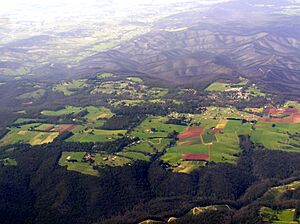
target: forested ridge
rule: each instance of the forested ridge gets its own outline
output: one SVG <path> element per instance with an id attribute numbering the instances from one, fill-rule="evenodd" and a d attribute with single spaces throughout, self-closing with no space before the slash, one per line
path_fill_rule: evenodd
<path id="1" fill-rule="evenodd" d="M 162 163 L 158 160 L 151 163 L 142 161 L 136 162 L 132 166 L 99 168 L 100 177 L 93 177 L 74 172 L 66 171 L 64 167 L 60 167 L 57 163 L 62 151 L 67 151 L 69 147 L 73 150 L 80 150 L 83 145 L 54 142 L 48 145 L 36 146 L 32 148 L 27 145 L 16 145 L 16 151 L 12 153 L 18 162 L 18 166 L 3 166 L 0 170 L 0 201 L 0 214 L 2 223 L 135 223 L 149 218 L 164 220 L 169 216 L 182 217 L 178 223 L 259 223 L 258 210 L 261 205 L 256 200 L 271 187 L 282 184 L 282 180 L 291 181 L 287 178 L 299 178 L 300 164 L 300 154 L 266 150 L 250 142 L 248 136 L 240 136 L 242 152 L 236 165 L 224 164 L 211 164 L 190 174 L 183 174 L 175 173 L 165 170 Z M 233 210 L 227 211 L 220 211 L 204 213 L 201 217 L 184 216 L 190 209 L 196 206 L 203 206 L 220 203 L 229 205 Z M 262 203 L 275 208 L 297 207 L 300 201 L 298 190 L 290 195 L 286 195 L 280 203 L 271 201 Z M 84 149 L 89 151 L 89 146 Z M 284 159 L 285 163 L 279 162 Z"/>

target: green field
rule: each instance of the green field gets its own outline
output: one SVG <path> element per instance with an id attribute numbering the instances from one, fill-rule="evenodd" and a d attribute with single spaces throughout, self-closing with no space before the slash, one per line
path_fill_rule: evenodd
<path id="1" fill-rule="evenodd" d="M 84 110 L 84 108 L 82 107 L 66 106 L 66 107 L 60 110 L 55 111 L 47 110 L 42 111 L 41 114 L 47 116 L 59 116 L 71 114 L 76 114 Z"/>
<path id="2" fill-rule="evenodd" d="M 144 97 L 157 98 L 159 98 L 165 96 L 168 92 L 168 90 L 163 88 L 159 88 L 155 87 L 151 88 L 142 84 L 138 78 L 134 78 L 134 80 L 132 81 L 128 80 L 110 81 L 98 83 L 95 88 L 91 91 L 91 94 L 99 94 L 120 95 L 124 95 L 134 99 L 140 99 Z"/>
<path id="3" fill-rule="evenodd" d="M 215 82 L 213 83 L 205 89 L 207 90 L 205 91 L 212 91 L 225 92 L 225 90 L 227 90 L 230 86 L 230 84 L 229 83 L 225 83 Z"/>
<path id="4" fill-rule="evenodd" d="M 151 116 L 146 119 L 137 127 L 132 131 L 131 135 L 134 136 L 138 137 L 145 140 L 148 140 L 152 138 L 165 138 L 169 135 L 168 134 L 174 131 L 180 132 L 186 129 L 186 126 L 169 124 L 165 124 L 165 123 L 168 119 L 169 118 L 158 116 Z"/>
<path id="5" fill-rule="evenodd" d="M 207 110 L 202 114 L 193 114 L 187 115 L 195 121 L 197 122 L 197 121 L 206 123 L 209 122 L 217 122 L 216 118 L 217 119 L 224 118 L 234 118 L 241 119 L 254 120 L 259 118 L 258 116 L 242 111 L 240 111 L 233 107 L 216 107 L 210 106 L 212 107 L 207 107 Z"/>
<path id="6" fill-rule="evenodd" d="M 97 170 L 94 170 L 92 166 L 87 162 L 82 162 L 82 160 L 85 154 L 85 152 L 63 152 L 59 161 L 59 165 L 62 166 L 66 166 L 67 168 L 67 170 L 79 172 L 83 174 L 95 176 L 98 176 L 99 174 Z M 77 160 L 77 162 L 68 162 L 67 159 L 68 157 L 73 160 Z"/>
<path id="7" fill-rule="evenodd" d="M 86 118 L 91 122 L 96 122 L 102 119 L 107 119 L 113 116 L 113 113 L 108 109 L 104 107 L 98 107 L 90 106 L 85 108 L 88 112 L 88 114 L 84 117 Z"/>
<path id="8" fill-rule="evenodd" d="M 5 159 L 0 159 L 0 164 L 3 164 L 5 166 L 17 166 L 17 161 L 15 159 L 9 158 L 3 158 Z"/>
<path id="9" fill-rule="evenodd" d="M 294 191 L 294 190 L 299 188 L 300 186 L 300 181 L 294 181 L 288 184 L 278 186 L 270 188 L 267 192 L 265 192 L 263 196 L 258 199 L 258 200 L 262 202 L 265 201 L 270 201 L 270 200 L 274 202 L 279 201 L 280 201 L 282 197 L 286 192 L 290 191 Z"/>
<path id="10" fill-rule="evenodd" d="M 262 207 L 259 212 L 259 214 L 262 218 L 264 223 L 279 224 L 297 224 L 298 222 L 295 218 L 295 209 L 286 209 L 278 211 L 272 209 L 267 207 Z"/>
<path id="11" fill-rule="evenodd" d="M 261 91 L 258 87 L 254 86 L 252 86 L 246 89 L 246 93 L 249 93 L 251 96 L 256 97 L 266 97 L 266 94 L 262 92 Z"/>
<path id="12" fill-rule="evenodd" d="M 93 155 L 94 161 L 94 163 L 87 162 L 83 161 L 83 158 L 86 153 L 87 152 L 63 152 L 59 161 L 59 165 L 62 166 L 66 166 L 67 170 L 79 172 L 83 174 L 95 176 L 99 176 L 99 172 L 97 170 L 93 169 L 93 165 L 100 166 L 100 167 L 111 166 L 113 167 L 118 166 L 123 166 L 130 163 L 132 161 L 131 160 L 125 157 L 116 155 L 110 155 L 97 153 Z M 72 161 L 69 160 L 74 160 Z"/>
<path id="13" fill-rule="evenodd" d="M 284 108 L 296 108 L 300 109 L 300 103 L 296 101 L 288 101 L 284 104 Z"/>
<path id="14" fill-rule="evenodd" d="M 81 118 L 84 123 L 83 125 L 78 125 L 73 131 L 74 135 L 67 141 L 92 142 L 103 142 L 112 141 L 121 137 L 128 131 L 124 130 L 102 130 L 98 129 L 105 123 L 107 119 L 114 115 L 108 108 L 102 107 L 96 107 L 90 106 L 85 108 L 81 107 L 66 106 L 66 107 L 60 110 L 56 111 L 42 111 L 41 114 L 48 116 L 59 116 L 71 114 L 75 114 L 75 115 L 84 110 L 87 110 L 88 114 Z M 18 143 L 27 143 L 33 145 L 38 145 L 52 142 L 59 134 L 58 132 L 44 132 L 48 131 L 56 126 L 56 124 L 46 123 L 38 123 L 38 120 L 31 119 L 25 118 L 18 118 L 14 123 L 14 125 L 19 125 L 18 127 L 14 127 L 10 129 L 9 133 L 4 136 L 0 141 L 0 145 L 4 145 Z M 34 123 L 21 125 L 28 122 L 36 122 Z"/>
<path id="15" fill-rule="evenodd" d="M 139 160 L 150 161 L 150 157 L 142 153 L 138 152 L 127 151 L 123 151 L 123 152 L 116 153 L 116 155 L 124 156 L 125 157 L 134 160 L 132 161 L 136 160 Z"/>
<path id="16" fill-rule="evenodd" d="M 213 91 L 218 92 L 233 91 L 237 91 L 242 89 L 248 82 L 248 80 L 242 77 L 239 78 L 240 82 L 238 83 L 231 83 L 219 82 L 215 82 L 209 85 L 206 89 L 206 91 L 215 92 Z"/>
<path id="17" fill-rule="evenodd" d="M 39 89 L 34 91 L 26 93 L 25 93 L 17 97 L 17 99 L 30 99 L 34 100 L 35 99 L 39 99 L 44 96 L 44 95 L 46 91 L 43 89 Z"/>
<path id="18" fill-rule="evenodd" d="M 137 83 L 143 83 L 143 80 L 141 78 L 137 77 L 128 77 L 127 79 L 130 81 Z"/>
<path id="19" fill-rule="evenodd" d="M 126 134 L 127 130 L 107 130 L 95 129 L 87 127 L 82 125 L 79 125 L 74 129 L 71 131 L 75 134 L 66 140 L 69 141 L 88 142 L 107 142 L 115 140 L 122 137 L 123 136 L 119 136 L 122 135 Z"/>
<path id="20" fill-rule="evenodd" d="M 102 74 L 98 74 L 97 77 L 101 79 L 109 78 L 114 77 L 114 74 L 110 73 L 100 73 Z"/>
<path id="21" fill-rule="evenodd" d="M 138 100 L 110 100 L 109 103 L 114 106 L 136 106 L 145 102 L 145 100 L 140 100 L 136 99 Z"/>
<path id="22" fill-rule="evenodd" d="M 83 88 L 87 86 L 86 81 L 87 80 L 74 80 L 70 82 L 64 82 L 56 85 L 51 89 L 55 92 L 62 92 L 65 96 L 69 96 L 75 93 L 76 93 L 76 91 Z"/>
<path id="23" fill-rule="evenodd" d="M 156 152 L 161 152 L 167 147 L 171 140 L 167 136 L 174 131 L 181 132 L 186 129 L 186 126 L 169 124 L 164 123 L 169 119 L 165 117 L 155 116 L 151 116 L 146 119 L 137 127 L 129 134 L 132 136 L 141 138 L 141 143 L 133 145 L 129 147 L 125 148 L 125 152 L 130 158 L 134 159 L 149 160 L 151 155 Z M 136 152 L 134 153 L 129 153 L 130 152 Z"/>
<path id="24" fill-rule="evenodd" d="M 40 123 L 35 123 L 31 124 L 23 125 L 21 127 L 13 128 L 11 128 L 9 132 L 0 140 L 0 145 L 5 145 L 19 143 L 25 143 L 33 145 L 39 145 L 49 143 L 53 141 L 60 134 L 57 132 L 42 132 L 36 131 L 34 130 L 43 124 Z"/>
<path id="25" fill-rule="evenodd" d="M 300 152 L 299 148 L 300 144 L 300 138 L 295 136 L 296 137 L 290 137 L 291 134 L 295 134 L 300 132 L 300 124 L 286 123 L 261 122 L 258 122 L 255 126 L 255 131 L 251 131 L 251 139 L 255 142 L 263 144 L 266 148 L 270 149 L 274 149 L 292 152 Z"/>
<path id="26" fill-rule="evenodd" d="M 36 122 L 36 123 L 40 121 L 36 119 L 26 118 L 18 118 L 13 124 L 17 125 L 20 124 L 28 122 Z"/>

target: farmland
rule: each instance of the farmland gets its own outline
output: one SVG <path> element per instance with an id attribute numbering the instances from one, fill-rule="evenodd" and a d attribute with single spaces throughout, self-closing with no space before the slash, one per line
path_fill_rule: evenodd
<path id="1" fill-rule="evenodd" d="M 187 162 L 181 159 L 183 153 L 205 154 L 210 156 L 210 161 L 218 162 L 233 163 L 237 160 L 237 156 L 240 151 L 239 146 L 239 135 L 249 135 L 252 141 L 255 143 L 261 144 L 268 149 L 279 150 L 291 152 L 299 152 L 300 138 L 298 134 L 300 131 L 300 125 L 292 123 L 280 123 L 256 121 L 259 117 L 255 115 L 238 111 L 233 108 L 218 108 L 212 107 L 207 109 L 205 113 L 197 115 L 186 114 L 182 115 L 189 118 L 192 124 L 196 122 L 200 124 L 199 131 L 195 136 L 186 134 L 190 129 L 182 132 L 178 136 L 179 140 L 177 142 L 176 146 L 168 149 L 165 155 L 162 156 L 162 160 L 170 164 L 175 171 L 189 170 L 193 170 L 188 167 Z M 193 162 L 192 164 L 195 168 L 195 164 L 200 163 L 197 165 L 201 166 L 206 163 L 202 162 Z"/>
<path id="2" fill-rule="evenodd" d="M 99 176 L 99 172 L 92 167 L 94 166 L 98 166 L 102 167 L 109 166 L 123 166 L 131 162 L 131 160 L 125 157 L 123 157 L 115 155 L 96 154 L 92 154 L 92 160 L 90 161 L 85 161 L 84 158 L 85 154 L 86 156 L 86 152 L 63 152 L 61 156 L 59 161 L 59 165 L 67 167 L 67 170 L 79 172 L 83 174 L 95 176 Z"/>
<path id="3" fill-rule="evenodd" d="M 65 96 L 69 96 L 75 93 L 76 93 L 76 91 L 83 88 L 87 86 L 86 84 L 86 80 L 74 80 L 70 82 L 63 82 L 54 86 L 52 90 L 55 92 L 62 92 Z"/>
<path id="4" fill-rule="evenodd" d="M 19 127 L 15 127 L 11 128 L 9 132 L 0 140 L 0 145 L 5 145 L 19 143 L 27 143 L 33 145 L 37 145 L 46 144 L 52 142 L 59 134 L 59 132 L 41 132 L 33 130 L 41 125 L 41 123 L 32 123 L 34 124 L 24 125 Z"/>
<path id="5" fill-rule="evenodd" d="M 17 161 L 15 159 L 9 158 L 3 158 L 5 159 L 0 159 L 0 165 L 3 164 L 5 166 L 17 166 Z"/>
<path id="6" fill-rule="evenodd" d="M 104 79 L 114 77 L 114 74 L 110 73 L 100 73 L 102 74 L 98 74 L 97 77 L 100 79 Z"/>
<path id="7" fill-rule="evenodd" d="M 84 110 L 84 108 L 82 107 L 67 106 L 64 108 L 56 111 L 46 110 L 42 111 L 41 114 L 47 116 L 59 116 L 71 114 L 76 114 Z"/>
<path id="8" fill-rule="evenodd" d="M 217 82 L 215 82 L 210 85 L 206 88 L 206 91 L 212 92 L 213 91 L 219 92 L 234 91 L 241 90 L 247 83 L 249 81 L 243 78 L 240 78 L 240 82 L 235 84 L 235 83 Z"/>
<path id="9" fill-rule="evenodd" d="M 250 87 L 246 89 L 246 93 L 247 93 L 254 97 L 264 97 L 267 95 L 261 91 L 257 86 L 250 86 Z"/>
<path id="10" fill-rule="evenodd" d="M 281 224 L 296 224 L 299 222 L 295 219 L 296 213 L 295 215 L 296 210 L 294 209 L 286 209 L 278 211 L 272 209 L 267 207 L 262 207 L 260 210 L 260 215 L 262 218 L 264 223 Z"/>
<path id="11" fill-rule="evenodd" d="M 121 95 L 129 97 L 129 98 L 140 99 L 147 97 L 154 98 L 159 98 L 165 96 L 168 92 L 168 90 L 163 88 L 155 87 L 150 88 L 150 87 L 144 85 L 142 80 L 134 77 L 129 77 L 128 80 L 110 81 L 98 83 L 95 87 L 91 92 L 92 95 L 100 93 L 102 94 L 115 95 Z"/>
<path id="12" fill-rule="evenodd" d="M 75 141 L 76 142 L 104 142 L 116 140 L 116 139 L 121 137 L 128 131 L 124 130 L 105 130 L 89 128 L 81 125 L 78 125 L 72 132 L 75 134 L 66 140 L 71 142 Z"/>
<path id="13" fill-rule="evenodd" d="M 45 90 L 43 89 L 39 89 L 31 92 L 25 93 L 17 97 L 17 99 L 39 99 L 44 96 L 45 92 Z"/>

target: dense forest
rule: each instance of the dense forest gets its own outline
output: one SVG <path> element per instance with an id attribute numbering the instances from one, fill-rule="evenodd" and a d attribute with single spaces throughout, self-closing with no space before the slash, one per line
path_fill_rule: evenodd
<path id="1" fill-rule="evenodd" d="M 164 169 L 164 164 L 158 160 L 151 163 L 147 162 L 137 162 L 130 166 L 125 166 L 121 168 L 97 168 L 101 173 L 100 177 L 87 176 L 74 172 L 68 172 L 56 163 L 62 151 L 73 150 L 93 150 L 89 145 L 62 143 L 58 141 L 47 145 L 31 147 L 27 145 L 16 145 L 13 155 L 18 162 L 18 167 L 4 166 L 0 168 L 0 213 L 1 223 L 134 223 L 150 218 L 157 220 L 162 220 L 171 216 L 183 217 L 177 223 L 260 223 L 257 211 L 262 204 L 256 201 L 269 187 L 300 178 L 300 154 L 265 150 L 259 145 L 251 143 L 248 136 L 240 136 L 240 146 L 242 150 L 237 165 L 223 164 L 211 164 L 190 174 L 173 173 Z M 217 211 L 205 213 L 200 216 L 184 216 L 192 207 L 226 203 L 232 209 L 228 211 Z M 292 194 L 286 195 L 279 203 L 270 201 L 262 203 L 275 208 L 299 207 L 300 199 L 298 190 Z M 102 146 L 102 150 L 112 150 L 108 147 Z"/>

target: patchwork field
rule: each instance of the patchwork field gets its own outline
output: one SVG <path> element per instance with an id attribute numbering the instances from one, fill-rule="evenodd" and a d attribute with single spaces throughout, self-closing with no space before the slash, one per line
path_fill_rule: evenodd
<path id="1" fill-rule="evenodd" d="M 0 140 L 0 145 L 5 145 L 19 143 L 25 143 L 33 145 L 37 145 L 46 144 L 52 142 L 59 134 L 59 132 L 43 132 L 35 131 L 35 128 L 37 128 L 43 124 L 39 123 L 34 123 L 32 124 L 24 125 L 19 127 L 15 127 L 11 128 L 9 132 Z"/>
<path id="2" fill-rule="evenodd" d="M 191 159 L 193 154 L 199 158 L 209 156 L 209 161 L 219 162 L 234 163 L 240 150 L 239 147 L 239 135 L 249 135 L 253 142 L 262 144 L 268 149 L 280 150 L 292 152 L 300 152 L 300 124 L 272 122 L 262 122 L 258 116 L 238 111 L 234 108 L 221 108 L 211 107 L 203 114 L 196 115 L 190 114 L 183 114 L 190 119 L 192 123 L 196 122 L 201 125 L 198 127 L 190 127 L 178 135 L 177 146 L 167 149 L 166 153 L 162 156 L 162 160 L 170 164 L 174 171 L 193 170 L 187 166 L 191 165 L 195 167 L 203 165 L 206 159 L 198 161 L 184 161 L 183 154 L 191 154 Z"/>
<path id="3" fill-rule="evenodd" d="M 20 118 L 15 121 L 13 126 L 8 133 L 0 140 L 0 144 L 3 145 L 19 143 L 27 143 L 33 145 L 38 145 L 52 142 L 60 133 L 67 132 L 73 132 L 74 135 L 67 141 L 92 142 L 103 142 L 112 141 L 121 137 L 128 131 L 126 130 L 101 130 L 101 126 L 114 114 L 110 110 L 104 107 L 95 107 L 91 106 L 87 107 L 80 107 L 66 106 L 65 108 L 55 111 L 42 111 L 41 114 L 47 117 L 51 117 L 67 115 L 76 115 L 84 111 L 83 116 L 74 119 L 83 123 L 82 125 L 72 124 L 62 124 L 42 123 L 38 123 L 39 120 L 24 118 Z M 46 117 L 44 121 L 40 120 L 40 122 L 45 122 Z"/>

